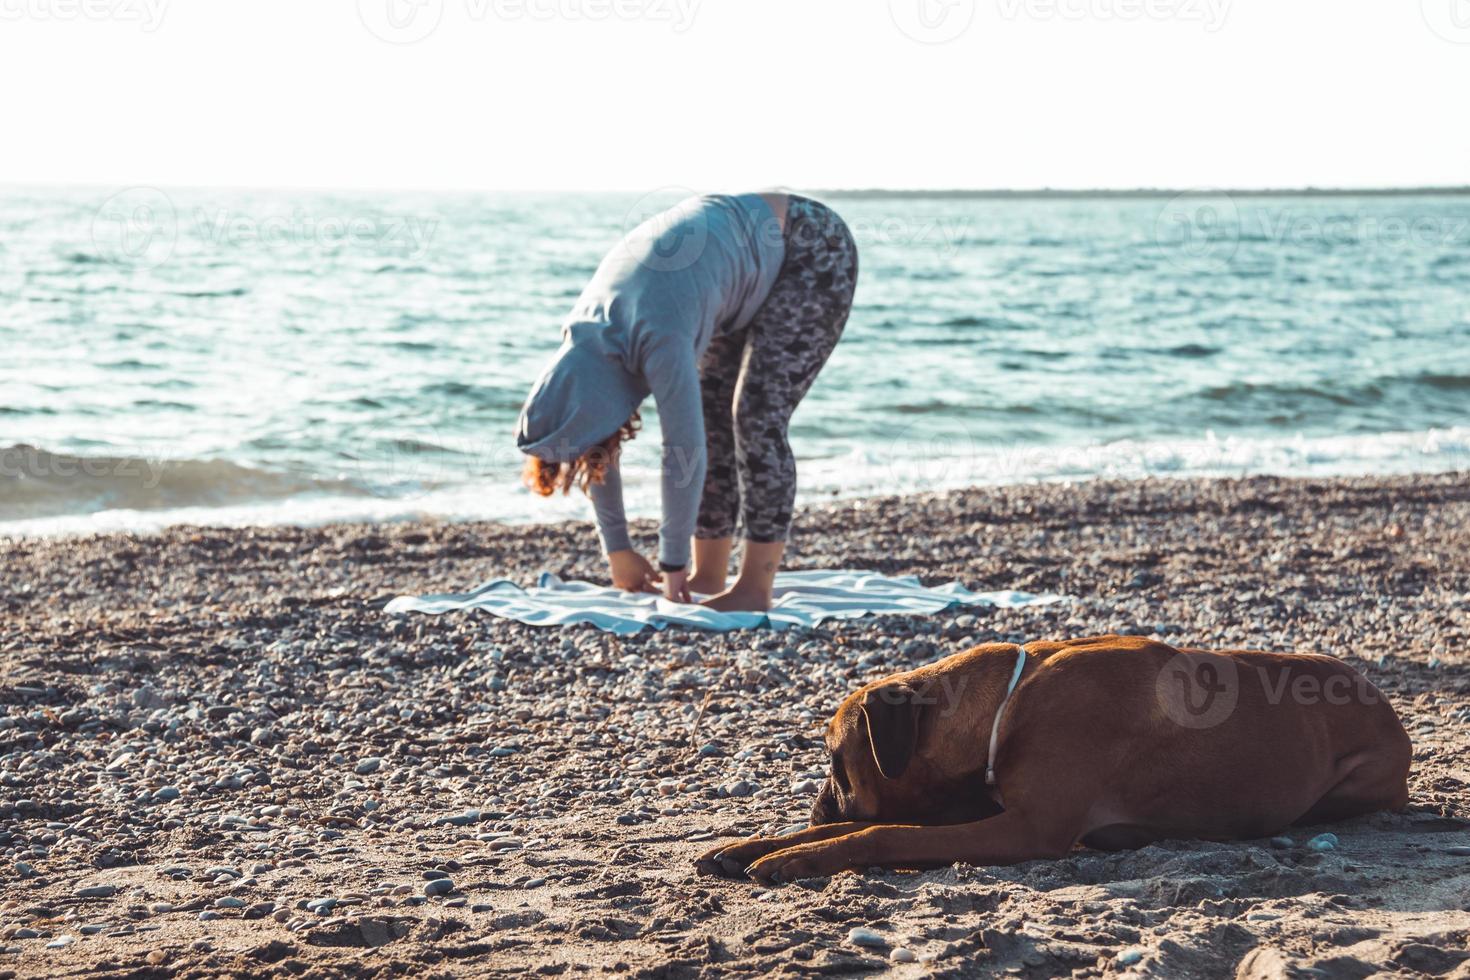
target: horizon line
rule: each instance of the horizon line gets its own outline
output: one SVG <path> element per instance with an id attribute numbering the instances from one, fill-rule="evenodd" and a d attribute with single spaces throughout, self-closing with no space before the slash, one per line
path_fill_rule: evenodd
<path id="1" fill-rule="evenodd" d="M 1470 195 L 1470 185 L 1356 186 L 1308 186 L 1239 188 L 1217 187 L 1057 188 L 914 188 L 871 186 L 865 187 L 767 188 L 774 191 L 834 197 L 859 198 L 901 197 L 955 199 L 1003 199 L 1170 198 L 1188 195 L 1231 197 L 1320 197 L 1459 196 Z M 0 182 L 0 192 L 16 190 L 113 190 L 139 188 L 185 191 L 222 191 L 363 193 L 470 194 L 578 195 L 656 193 L 661 190 L 686 190 L 692 193 L 715 193 L 676 185 L 645 189 L 529 188 L 436 188 L 357 186 L 205 184 L 180 184 L 133 182 L 6 182 Z"/>

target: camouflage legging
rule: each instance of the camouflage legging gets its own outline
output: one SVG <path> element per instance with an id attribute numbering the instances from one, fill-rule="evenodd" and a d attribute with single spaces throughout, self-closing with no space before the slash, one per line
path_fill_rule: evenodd
<path id="1" fill-rule="evenodd" d="M 796 489 L 796 464 L 786 436 L 789 419 L 834 348 L 844 328 L 852 303 L 858 268 L 857 247 L 846 224 L 830 208 L 811 200 L 791 195 L 784 234 L 785 258 L 770 293 L 750 323 L 741 331 L 715 335 L 700 366 L 708 462 L 695 536 L 704 539 L 734 536 L 738 516 L 743 520 L 743 537 L 756 542 L 784 542 L 791 522 Z"/>

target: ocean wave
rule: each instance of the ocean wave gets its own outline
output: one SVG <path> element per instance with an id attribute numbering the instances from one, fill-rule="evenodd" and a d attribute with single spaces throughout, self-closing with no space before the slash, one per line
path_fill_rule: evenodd
<path id="1" fill-rule="evenodd" d="M 1022 443 L 1000 445 L 968 440 L 962 432 L 930 440 L 896 440 L 885 450 L 864 449 L 845 456 L 801 463 L 802 484 L 818 497 L 874 495 L 1061 480 L 1238 477 L 1251 475 L 1326 476 L 1451 472 L 1470 470 L 1470 426 L 1421 431 L 1311 437 L 1256 438 L 1222 437 L 1208 431 L 1200 438 L 1169 440 L 1133 440 L 1053 446 Z"/>
<path id="2" fill-rule="evenodd" d="M 219 298 L 237 298 L 246 296 L 251 291 L 246 287 L 233 287 L 215 290 L 206 289 L 174 292 L 173 295 L 183 298 L 194 299 Z"/>
<path id="3" fill-rule="evenodd" d="M 0 448 L 0 523 L 114 510 L 143 511 L 222 507 L 250 501 L 281 500 L 313 494 L 329 493 L 341 496 L 367 495 L 368 489 L 348 479 L 319 479 L 257 469 L 222 460 L 175 460 L 137 456 L 78 456 L 51 452 L 24 444 Z"/>
<path id="4" fill-rule="evenodd" d="M 1322 477 L 1470 471 L 1470 426 L 1420 431 L 1336 436 L 1251 439 L 1206 434 L 1198 438 L 1163 441 L 1124 441 L 1058 446 L 979 444 L 960 436 L 929 440 L 897 438 L 888 443 L 801 457 L 799 502 L 808 505 L 858 497 L 951 490 L 963 487 L 1096 479 L 1201 478 L 1265 475 Z M 115 531 L 143 532 L 178 524 L 239 526 L 418 519 L 487 520 L 516 524 L 591 518 L 590 504 L 579 495 L 537 498 L 520 486 L 513 471 L 496 469 L 452 482 L 419 483 L 398 495 L 371 494 L 351 482 L 289 478 L 212 461 L 180 464 L 163 482 L 169 493 L 149 496 L 153 508 L 99 509 L 97 494 L 77 498 L 92 509 L 66 513 L 54 508 L 27 516 L 7 509 L 5 491 L 0 490 L 0 535 L 40 536 Z M 653 453 L 630 453 L 622 474 L 629 516 L 657 518 L 660 507 L 660 483 Z M 8 466 L 17 447 L 11 449 L 0 452 L 0 468 Z M 227 476 L 232 489 L 221 493 L 220 477 Z"/>

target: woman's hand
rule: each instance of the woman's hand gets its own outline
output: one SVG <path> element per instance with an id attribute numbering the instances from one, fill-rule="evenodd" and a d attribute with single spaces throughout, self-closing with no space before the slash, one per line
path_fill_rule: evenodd
<path id="1" fill-rule="evenodd" d="M 671 600 L 683 603 L 692 603 L 692 598 L 688 585 L 688 573 L 687 568 L 676 571 L 667 571 L 662 573 L 664 595 Z"/>
<path id="2" fill-rule="evenodd" d="M 659 592 L 659 575 L 652 565 L 638 553 L 629 549 L 609 553 L 608 558 L 612 583 L 616 588 L 631 592 Z"/>

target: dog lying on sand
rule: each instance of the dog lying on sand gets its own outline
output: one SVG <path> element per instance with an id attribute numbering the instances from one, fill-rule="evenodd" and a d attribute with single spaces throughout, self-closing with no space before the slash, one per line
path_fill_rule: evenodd
<path id="1" fill-rule="evenodd" d="M 1111 635 L 1060 642 L 985 645 L 867 685 L 845 698 L 826 730 L 831 771 L 815 802 L 809 829 L 715 847 L 696 861 L 701 872 L 777 883 L 873 866 L 925 868 L 960 862 L 983 865 L 1062 857 L 1077 843 L 1104 849 L 1134 848 L 1164 838 L 1247 839 L 1267 837 L 1295 824 L 1321 823 L 1406 806 L 1411 742 L 1392 706 L 1365 677 L 1335 658 L 1313 655 L 1181 649 L 1143 638 Z"/>

